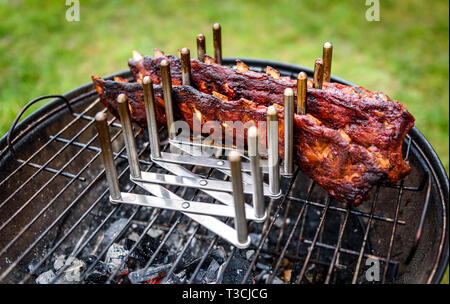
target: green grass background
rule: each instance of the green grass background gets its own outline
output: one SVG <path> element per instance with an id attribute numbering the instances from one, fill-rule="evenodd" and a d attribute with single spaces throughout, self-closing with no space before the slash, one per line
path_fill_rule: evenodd
<path id="1" fill-rule="evenodd" d="M 380 22 L 369 22 L 364 18 L 367 7 L 364 0 L 337 1 L 333 0 L 309 1 L 210 1 L 206 0 L 188 1 L 81 1 L 80 22 L 69 22 L 65 20 L 66 1 L 41 1 L 0 0 L 0 69 L 2 78 L 0 84 L 0 136 L 4 135 L 16 115 L 28 100 L 44 94 L 61 94 L 88 82 L 91 75 L 105 76 L 127 68 L 127 61 L 133 48 L 149 55 L 156 46 L 167 53 L 175 53 L 178 48 L 189 47 L 195 54 L 195 35 L 205 33 L 208 53 L 212 51 L 211 26 L 214 22 L 220 22 L 222 26 L 224 56 L 264 58 L 299 64 L 312 67 L 314 59 L 321 56 L 324 41 L 334 42 L 334 52 L 332 73 L 343 78 L 372 90 L 379 90 L 402 102 L 416 118 L 416 124 L 437 151 L 448 173 L 449 165 L 449 0 L 435 1 L 411 0 L 407 1 L 381 0 Z M 444 282 L 448 283 L 448 270 Z"/>

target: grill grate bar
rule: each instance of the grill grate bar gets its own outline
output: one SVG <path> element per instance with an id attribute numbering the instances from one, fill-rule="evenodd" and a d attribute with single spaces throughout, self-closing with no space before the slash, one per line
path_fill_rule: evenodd
<path id="1" fill-rule="evenodd" d="M 152 264 L 163 247 L 176 228 L 180 223 L 183 216 L 181 213 L 177 218 L 174 223 L 170 228 L 159 245 L 158 247 L 148 261 L 143 269 L 144 269 L 144 273 L 148 268 L 151 264 Z"/>
<path id="2" fill-rule="evenodd" d="M 83 119 L 88 121 L 95 122 L 95 118 L 91 116 L 83 114 L 74 113 L 75 118 L 76 117 L 79 117 Z M 122 127 L 122 125 L 120 123 L 114 122 L 110 125 L 113 127 L 115 127 L 121 129 Z"/>
<path id="3" fill-rule="evenodd" d="M 91 145 L 87 146 L 85 143 L 81 143 L 76 141 L 70 142 L 70 140 L 63 138 L 51 136 L 51 138 L 54 138 L 57 142 L 68 143 L 77 147 L 84 148 L 95 152 L 99 152 L 102 150 L 99 147 Z M 139 163 L 145 165 L 150 165 L 153 163 L 145 160 L 139 159 Z M 128 159 L 126 155 L 121 154 L 119 157 L 126 160 Z M 118 154 L 115 152 L 113 152 L 113 155 L 115 156 Z"/>
<path id="4" fill-rule="evenodd" d="M 391 233 L 389 246 L 386 260 L 385 267 L 384 267 L 382 283 L 383 285 L 386 281 L 386 277 L 388 272 L 389 264 L 391 258 L 392 250 L 394 242 L 394 239 L 397 227 L 397 221 L 399 214 L 401 201 L 403 194 L 403 190 L 404 189 L 400 188 L 396 205 L 395 214 L 395 219 Z M 403 185 L 403 181 L 402 180 L 401 185 Z"/>
<path id="5" fill-rule="evenodd" d="M 196 277 L 202 266 L 209 254 L 212 249 L 218 240 L 219 236 L 217 235 L 215 235 L 213 239 L 203 255 L 195 269 L 189 281 L 188 280 L 188 284 L 192 284 L 196 282 L 195 281 Z"/>
<path id="6" fill-rule="evenodd" d="M 325 282 L 325 284 L 329 284 L 330 282 L 331 277 L 332 273 L 337 261 L 337 257 L 339 253 L 339 250 L 341 246 L 344 233 L 348 220 L 350 213 L 350 204 L 347 208 L 347 213 L 345 214 L 344 219 L 339 231 L 338 240 L 336 246 L 331 263 L 330 267 L 329 268 Z"/>
<path id="7" fill-rule="evenodd" d="M 115 235 L 115 236 L 105 247 L 97 256 L 95 261 L 88 267 L 80 278 L 80 282 L 82 282 L 90 272 L 96 265 L 101 258 L 105 255 L 109 248 L 120 236 L 128 227 L 133 218 L 137 215 L 142 208 L 143 207 L 139 206 L 134 211 L 128 218 L 126 223 L 121 231 Z M 119 205 L 112 210 L 105 219 L 90 236 L 78 250 L 74 254 L 75 258 L 81 253 L 91 240 L 100 230 L 99 228 L 103 227 L 106 223 L 109 218 L 119 209 L 120 209 L 121 205 Z M 51 283 L 55 283 L 56 281 L 64 272 L 70 265 L 66 265 L 60 269 Z"/>
<path id="8" fill-rule="evenodd" d="M 109 192 L 106 189 L 93 203 L 85 212 L 76 222 L 54 246 L 47 253 L 41 260 L 30 272 L 21 282 L 22 283 L 26 282 L 35 271 L 42 265 L 45 260 L 53 254 L 53 253 L 63 242 L 81 223 L 89 214 L 95 214 L 91 211 L 101 202 L 101 199 Z M 95 183 L 99 181 L 102 176 L 104 175 L 105 171 L 103 168 L 102 170 L 92 181 L 79 195 L 60 215 L 34 243 L 22 254 L 21 258 L 23 258 L 40 240 L 73 206 L 76 203 L 82 198 Z M 126 172 L 126 169 L 119 174 L 119 178 L 123 176 Z M 126 149 L 123 147 L 120 152 L 122 152 Z"/>
<path id="9" fill-rule="evenodd" d="M 33 244 L 26 249 L 17 261 L 17 262 L 24 258 L 29 252 L 51 229 L 83 196 L 104 174 L 106 170 L 102 169 L 99 173 L 93 180 L 70 204 L 47 228 L 33 243 Z M 27 276 L 22 282 L 26 282 L 29 278 L 43 263 L 62 243 L 81 223 L 87 215 L 88 215 L 107 193 L 107 190 L 100 195 L 88 209 L 69 230 L 57 243 L 41 260 Z M 120 129 L 111 139 L 112 143 L 123 132 Z M 87 167 L 95 161 L 101 153 L 97 153 L 88 163 Z M 122 147 L 115 157 L 115 159 L 124 152 L 125 148 L 126 147 Z M 128 168 L 125 168 L 124 171 L 119 174 L 119 178 L 123 176 Z M 139 153 L 141 154 L 144 152 L 145 148 Z M 83 172 L 85 168 L 80 171 L 80 173 Z M 2 277 L 7 275 L 3 274 Z"/>
<path id="10" fill-rule="evenodd" d="M 115 238 L 112 240 L 110 242 L 96 258 L 96 260 L 92 263 L 90 267 L 88 267 L 82 276 L 80 281 L 83 281 L 89 272 L 93 269 L 109 248 L 123 232 L 127 227 L 128 229 L 129 224 L 132 220 L 137 214 L 141 208 L 141 206 L 139 206 L 128 219 L 126 224 L 120 232 L 116 234 Z M 123 205 L 116 205 L 100 224 L 96 228 L 91 234 L 88 238 L 73 255 L 76 257 L 81 253 L 88 244 L 101 229 L 106 223 Z M 60 276 L 70 265 L 66 265 L 59 270 L 57 275 L 51 283 L 55 283 L 55 282 Z M 103 196 L 110 191 L 108 189 L 98 198 L 99 202 Z M 120 175 L 124 173 L 129 170 L 128 164 Z M 134 184 L 127 192 L 131 192 L 136 186 Z M 145 147 L 139 154 L 140 155 L 145 151 Z M 125 149 L 125 147 L 122 148 Z M 147 169 L 150 170 L 150 168 Z"/>
<path id="11" fill-rule="evenodd" d="M 187 248 L 188 244 L 191 240 L 191 238 L 189 238 L 188 242 L 185 246 L 181 252 L 179 256 L 179 259 L 177 258 L 172 267 L 169 271 L 163 282 L 167 282 L 174 273 L 175 269 L 183 255 Z M 196 189 L 192 200 L 195 200 L 198 196 L 200 192 L 200 189 Z M 209 169 L 207 174 L 206 179 L 210 177 L 214 170 L 213 169 Z M 194 234 L 193 232 L 192 237 L 194 237 L 199 229 L 199 224 L 195 229 Z M 147 268 L 151 265 L 150 263 L 145 267 Z M 228 176 L 225 176 L 224 179 L 228 179 Z M 201 267 L 201 266 L 200 262 L 197 267 Z M 214 202 L 218 202 L 215 199 Z M 188 188 L 183 188 L 186 189 Z"/>
<path id="12" fill-rule="evenodd" d="M 318 241 L 317 243 L 316 241 L 316 247 L 334 251 L 336 248 L 336 246 L 323 243 Z M 341 247 L 340 249 L 339 247 L 339 252 L 355 256 L 359 256 L 359 252 L 357 251 Z M 377 259 L 382 262 L 386 262 L 387 260 L 386 258 L 372 254 L 366 254 L 365 252 L 364 257 L 369 258 L 373 258 Z M 390 259 L 389 264 L 395 265 L 399 264 L 399 261 L 394 260 Z M 302 241 L 304 242 L 304 243 L 309 245 L 313 243 L 313 241 L 306 239 Z"/>
<path id="13" fill-rule="evenodd" d="M 397 224 L 399 216 L 400 206 L 403 194 L 404 179 L 400 183 L 400 187 L 396 204 L 395 216 L 391 235 L 386 261 L 383 273 L 382 283 L 384 284 L 386 281 L 386 277 L 388 272 L 389 264 L 391 257 L 394 241 L 394 239 L 397 227 Z M 409 137 L 405 158 L 408 159 L 410 154 L 412 139 L 413 138 Z"/>
<path id="14" fill-rule="evenodd" d="M 39 169 L 43 168 L 44 171 L 49 172 L 57 175 L 59 170 L 47 167 L 42 167 L 44 166 L 31 162 L 29 162 L 25 164 L 31 167 Z M 75 175 L 64 171 L 60 173 L 60 175 L 69 178 L 75 178 L 83 182 L 86 181 L 86 178 L 79 176 L 80 177 L 75 177 Z M 26 161 L 21 159 L 17 159 L 18 162 L 21 163 L 25 163 Z"/>
<path id="15" fill-rule="evenodd" d="M 355 283 L 359 274 L 363 257 L 369 257 L 376 258 L 385 263 L 384 268 L 383 284 L 386 280 L 387 273 L 391 265 L 398 266 L 400 263 L 392 259 L 395 235 L 399 225 L 406 225 L 406 221 L 399 218 L 400 214 L 401 198 L 405 191 L 422 191 L 426 182 L 426 175 L 418 186 L 405 186 L 403 181 L 398 184 L 383 184 L 377 185 L 370 212 L 359 211 L 351 208 L 343 208 L 339 207 L 328 197 L 325 204 L 322 202 L 310 201 L 310 192 L 315 184 L 312 180 L 308 189 L 307 194 L 305 199 L 295 197 L 291 190 L 294 186 L 295 180 L 298 176 L 298 169 L 289 184 L 289 190 L 287 187 L 282 191 L 286 191 L 279 200 L 270 200 L 274 207 L 276 202 L 276 210 L 268 209 L 274 213 L 271 219 L 269 215 L 259 243 L 257 249 L 252 258 L 251 264 L 245 275 L 243 282 L 244 284 L 255 269 L 256 261 L 259 260 L 261 253 L 269 253 L 277 261 L 267 281 L 269 283 L 273 281 L 285 257 L 291 260 L 303 261 L 303 271 L 297 279 L 297 283 L 301 283 L 305 274 L 304 268 L 308 268 L 311 263 L 328 267 L 328 271 L 326 283 L 329 283 L 334 272 L 336 273 L 340 258 L 340 253 L 357 257 L 356 270 L 353 275 L 353 283 Z M 77 256 L 86 250 L 89 243 L 96 239 L 95 236 L 99 233 L 103 232 L 108 222 L 115 218 L 124 218 L 122 217 L 118 206 L 114 206 L 109 214 L 97 213 L 95 209 L 100 205 L 108 191 L 107 189 L 88 209 L 77 221 L 74 226 L 70 227 L 69 231 L 54 244 L 52 248 L 39 262 L 30 273 L 26 274 L 26 278 L 21 281 L 21 283 L 28 281 L 41 265 L 43 265 L 71 234 L 76 231 L 77 227 L 81 227 L 81 223 L 89 216 L 94 216 L 97 214 L 99 218 L 104 220 L 95 229 L 85 241 L 84 239 L 88 232 L 92 227 L 88 229 L 78 243 L 84 242 L 81 246 L 77 245 L 74 251 L 71 255 Z M 190 278 L 186 276 L 183 282 L 196 283 L 196 278 L 202 266 L 205 262 L 219 239 L 217 235 L 210 239 L 204 236 L 200 225 L 190 220 L 187 227 L 192 224 L 196 225 L 193 232 L 185 233 L 180 241 L 179 249 L 181 249 L 177 255 L 175 263 L 164 280 L 166 283 L 176 272 L 176 267 L 187 253 L 189 247 L 198 236 L 202 243 L 191 253 L 196 257 L 203 252 L 195 269 Z M 26 160 L 17 159 L 21 167 L 16 169 L 6 178 L 9 179 L 22 168 L 26 165 L 38 168 L 38 172 L 45 171 L 57 174 L 52 177 L 61 176 L 67 177 L 72 179 L 52 200 L 53 203 L 75 180 L 84 181 L 87 179 L 79 175 L 87 168 L 85 168 L 79 171 L 77 175 L 65 171 L 53 169 L 44 165 L 42 166 L 31 161 L 36 155 L 52 142 L 58 142 L 86 150 L 97 152 L 101 151 L 99 147 L 75 140 L 76 136 L 70 140 L 59 136 L 67 129 L 68 124 L 50 138 L 47 143 Z M 369 238 L 371 227 L 376 220 L 382 223 L 393 223 L 392 230 L 387 256 L 383 257 L 370 254 L 370 250 Z M 0 277 L 0 281 L 10 274 L 11 270 L 15 268 L 31 251 L 69 211 L 98 181 L 101 181 L 104 174 L 104 169 L 100 169 L 102 170 L 87 187 L 82 190 L 75 200 L 72 201 L 49 227 L 42 233 L 38 237 L 9 267 Z M 376 215 L 375 213 L 378 194 L 382 188 L 389 188 L 398 189 L 397 200 L 394 217 Z M 360 248 L 358 243 L 355 251 L 352 245 L 347 248 L 342 247 L 344 233 L 351 219 L 350 215 L 356 215 L 363 228 L 364 235 Z M 326 223 L 330 222 L 330 210 L 339 212 L 342 216 L 339 230 L 336 245 L 327 244 L 327 240 L 322 240 L 322 234 Z M 167 241 L 185 217 L 177 212 L 173 212 L 167 223 L 173 223 L 170 228 L 164 225 L 165 231 L 163 239 L 155 252 L 147 263 L 145 269 L 151 265 Z M 309 233 L 304 229 L 309 207 L 321 209 L 322 213 L 319 224 L 312 240 L 303 238 L 303 233 Z M 93 268 L 102 258 L 111 245 L 129 228 L 130 224 L 136 221 L 135 217 L 142 210 L 140 206 L 137 210 L 129 210 L 134 212 L 128 219 L 127 224 L 111 243 L 106 246 L 97 258 L 83 274 L 81 281 L 85 280 Z M 274 227 L 275 221 L 283 208 L 282 221 L 281 232 L 276 241 L 275 252 L 269 251 L 263 247 Z M 153 209 L 154 212 L 148 221 L 138 221 L 144 227 L 143 232 L 130 250 L 127 257 L 122 262 L 122 267 L 126 262 L 131 254 L 150 228 L 154 226 L 161 213 L 161 209 Z M 85 113 L 94 107 L 91 103 L 81 114 L 72 114 L 75 118 L 68 123 L 72 124 L 76 121 L 83 120 L 88 122 L 87 128 L 96 120 Z M 292 216 L 297 218 L 291 229 L 291 224 L 287 224 L 286 220 L 290 212 L 295 206 L 291 201 L 303 203 L 299 206 L 300 212 Z M 237 252 L 236 247 L 232 250 L 227 252 L 227 258 L 221 269 L 219 283 L 223 278 L 224 271 L 230 263 Z M 300 225 L 300 234 L 296 256 L 288 253 L 288 249 L 297 234 Z M 127 159 L 123 146 L 119 153 L 114 153 L 114 159 Z M 309 246 L 308 253 L 306 257 L 299 255 L 301 244 Z M 122 125 L 113 121 L 109 126 L 120 129 L 119 133 L 115 134 L 116 137 L 122 130 Z M 410 150 L 411 142 L 415 143 L 408 134 L 407 138 L 408 142 L 406 157 L 408 157 Z M 139 159 L 141 165 L 149 166 L 148 171 L 152 167 L 153 163 L 148 161 Z M 107 283 L 111 283 L 117 275 L 118 270 L 108 277 Z M 182 189 L 182 197 L 185 198 L 187 187 L 177 187 L 177 189 Z M 324 256 L 330 256 L 331 263 L 320 260 Z M 125 173 L 129 169 L 128 166 L 120 173 L 119 178 L 123 177 Z M 361 218 L 367 218 L 367 225 L 364 230 L 364 224 Z M 344 265 L 339 265 L 339 269 L 351 267 L 345 263 Z M 138 153 L 141 155 L 147 150 L 147 145 Z M 50 185 L 45 185 L 37 190 L 40 191 Z M 291 77 L 296 78 L 296 73 L 291 73 Z M 27 202 L 29 203 L 35 196 L 31 193 L 32 197 Z M 97 158 L 98 154 L 90 161 L 91 163 Z M 0 181 L 0 186 L 4 184 L 6 180 Z M 199 246 L 205 246 L 206 251 L 201 251 L 202 247 Z M 58 151 L 58 155 L 63 152 L 64 148 Z M 0 208 L 7 202 L 1 202 Z M 287 237 L 287 241 L 283 243 L 284 238 Z M 53 282 L 63 273 L 62 271 Z M 265 70 L 257 67 L 256 70 Z M 98 99 L 93 103 L 98 104 Z M 288 73 L 282 70 L 282 74 Z M 210 176 L 211 170 L 208 174 L 207 178 Z M 129 191 L 135 188 L 134 185 Z M 7 251 L 2 251 L 1 255 Z M 4 228 L 0 226 L 0 230 Z M 191 170 L 194 170 L 195 166 Z"/>
<path id="16" fill-rule="evenodd" d="M 297 217 L 293 227 L 284 246 L 275 266 L 271 275 L 268 279 L 267 283 L 272 283 L 277 273 L 282 261 L 285 256 L 287 252 L 288 247 L 292 240 L 295 232 L 300 221 L 308 205 L 304 204 Z M 314 182 L 312 181 L 308 189 L 307 196 L 307 200 L 309 199 L 311 194 L 314 187 Z"/>
<path id="17" fill-rule="evenodd" d="M 29 229 L 34 222 L 50 207 L 56 200 L 77 178 L 72 178 L 58 193 L 57 195 L 53 197 L 49 203 L 20 231 L 13 240 L 14 242 L 8 244 L 5 248 L 0 251 L 0 256 L 5 253 L 5 252 L 25 231 Z M 34 192 L 34 193 L 19 209 L 0 226 L 0 231 L 6 227 L 33 199 L 55 179 L 57 175 L 53 175 L 41 188 Z M 59 171 L 60 172 L 63 170 L 82 153 L 86 149 L 81 149 L 76 153 L 72 157 Z M 95 158 L 94 158 L 80 170 L 77 176 L 81 175 L 82 172 L 88 168 Z M 96 135 L 91 138 L 87 144 L 87 146 L 93 142 L 97 137 L 99 135 Z M 84 131 L 88 128 L 83 128 Z M 90 127 L 90 124 L 86 125 Z"/>
<path id="18" fill-rule="evenodd" d="M 153 226 L 162 211 L 163 210 L 154 208 L 154 211 L 151 218 L 144 229 L 142 233 L 136 241 L 135 243 L 130 249 L 127 254 L 123 259 L 116 269 L 110 276 L 106 282 L 106 284 L 110 284 L 112 280 L 118 273 L 122 267 L 126 262 L 130 256 L 134 251 L 140 243 L 143 238 L 147 233 Z"/>
<path id="19" fill-rule="evenodd" d="M 232 251 L 230 255 L 227 259 L 217 279 L 217 282 L 222 282 L 223 278 L 223 274 L 224 274 L 226 269 L 227 269 L 233 257 L 235 256 L 237 249 L 236 247 L 233 247 Z"/>
<path id="20" fill-rule="evenodd" d="M 316 247 L 329 250 L 333 250 L 333 252 L 336 248 L 336 246 L 334 245 L 325 244 L 323 243 L 318 241 L 317 243 L 316 241 Z M 343 253 L 352 255 L 356 256 L 360 256 L 358 251 L 340 247 L 342 248 L 339 248 L 339 253 Z M 363 257 L 368 258 L 372 258 L 377 259 L 382 262 L 387 262 L 387 259 L 383 257 L 372 254 L 370 254 L 364 253 Z M 398 261 L 391 259 L 388 263 L 394 265 L 399 265 L 399 261 Z M 302 242 L 308 245 L 310 245 L 314 242 L 306 239 Z M 329 263 L 328 266 L 330 265 Z"/>
<path id="21" fill-rule="evenodd" d="M 282 194 L 282 198 L 280 204 L 278 204 L 277 208 L 273 216 L 273 220 L 270 222 L 270 213 L 272 209 L 270 206 L 268 209 L 268 214 L 267 218 L 270 223 L 263 228 L 263 233 L 262 237 L 249 267 L 241 283 L 243 284 L 247 281 L 250 274 L 252 270 L 255 266 L 257 259 L 268 236 L 282 207 L 287 199 L 287 195 L 291 190 L 297 177 L 299 172 L 299 168 L 297 168 L 294 173 L 289 184 L 286 194 Z M 270 202 L 274 202 L 273 198 Z"/>
<path id="22" fill-rule="evenodd" d="M 305 206 L 305 210 L 301 224 L 300 231 L 298 239 L 299 240 L 297 244 L 296 252 L 296 256 L 299 256 L 300 254 L 300 247 L 303 242 L 304 238 L 304 234 L 306 222 L 307 213 L 309 208 L 312 205 L 305 203 L 306 207 Z M 311 192 L 314 187 L 315 187 L 316 183 L 313 181 L 311 185 Z M 323 209 L 325 206 L 326 205 L 323 205 Z M 305 200 L 308 201 L 308 200 L 309 199 Z"/>
<path id="23" fill-rule="evenodd" d="M 196 227 L 195 227 L 193 232 L 192 233 L 189 237 L 183 248 L 180 252 L 180 253 L 177 257 L 177 258 L 173 264 L 173 265 L 165 277 L 163 281 L 163 283 L 167 283 L 167 282 L 173 275 L 175 271 L 176 266 L 179 264 L 184 254 L 194 238 L 196 234 L 199 230 L 200 226 L 199 224 L 196 224 Z"/>
<path id="24" fill-rule="evenodd" d="M 158 247 L 158 248 L 154 253 L 147 263 L 144 268 L 144 272 L 146 271 L 156 257 L 159 252 L 159 251 L 165 244 L 168 239 L 168 237 L 161 242 L 161 243 Z M 139 237 L 134 246 L 132 249 L 130 249 L 129 253 L 123 260 L 118 268 L 120 268 L 127 260 L 135 248 L 146 234 L 145 230 Z M 178 225 L 180 220 L 181 220 L 182 216 L 181 215 L 172 226 L 170 230 L 174 231 L 172 230 Z M 117 271 L 111 275 L 108 279 L 106 283 L 110 283 L 112 279 L 116 276 L 118 271 Z M 193 196 L 192 200 L 195 200 L 200 192 L 198 188 Z M 212 172 L 213 170 L 211 169 L 208 175 L 209 176 Z M 167 144 L 163 150 L 167 149 L 168 145 Z M 184 187 L 183 192 L 184 192 L 188 189 Z M 174 270 L 176 266 L 175 264 L 172 268 Z M 155 222 L 158 216 L 156 216 L 154 220 Z M 179 186 L 175 188 L 177 189 L 181 188 Z M 151 225 L 147 227 L 150 229 L 152 225 Z M 193 166 L 192 170 L 195 168 Z M 184 194 L 181 196 L 184 197 Z M 195 237 L 195 232 L 194 235 Z"/>
<path id="25" fill-rule="evenodd" d="M 66 149 L 70 145 L 67 143 L 45 162 L 40 169 L 35 172 L 22 184 L 11 194 L 0 204 L 0 209 L 13 197 L 18 193 L 32 180 L 50 163 Z M 53 175 L 39 190 L 35 192 L 32 198 L 28 202 L 28 203 L 48 185 L 79 155 L 85 149 L 80 149 L 76 155 L 71 157 L 70 161 L 63 165 L 62 169 L 59 169 L 58 174 Z M 71 140 L 73 140 L 85 132 L 94 122 L 90 122 L 82 128 Z M 10 218 L 9 218 L 7 222 L 13 219 L 27 204 L 25 204 L 17 210 L 16 214 Z M 0 227 L 0 232 L 6 224 L 6 223 Z M 97 138 L 97 135 L 93 137 Z"/>
<path id="26" fill-rule="evenodd" d="M 84 280 L 91 270 L 95 267 L 98 262 L 105 254 L 109 248 L 125 230 L 128 228 L 129 224 L 139 212 L 142 206 L 139 206 L 128 219 L 126 224 L 119 233 L 117 233 L 114 239 L 110 241 L 110 243 L 103 249 L 101 253 L 96 256 L 96 260 L 87 268 L 81 277 L 80 282 Z M 79 249 L 74 253 L 75 257 L 79 255 L 84 249 L 88 244 L 92 238 L 93 238 L 113 215 L 122 205 L 117 205 L 119 206 L 114 206 L 114 208 L 107 216 L 97 228 L 93 231 L 89 237 Z M 52 283 L 54 283 L 69 265 L 66 265 L 62 268 L 61 268 Z M 138 154 L 140 157 L 146 149 L 145 146 Z M 130 192 L 136 188 L 136 186 L 134 183 L 131 188 L 127 191 Z M 129 168 L 128 164 L 122 173 L 126 172 Z M 100 200 L 104 195 L 103 193 L 98 199 Z M 152 165 L 146 170 L 149 170 L 154 166 Z M 104 193 L 110 192 L 108 188 Z M 141 132 L 139 130 L 135 136 Z M 122 148 L 125 149 L 125 147 Z"/>
<path id="27" fill-rule="evenodd" d="M 372 221 L 374 217 L 374 213 L 376 206 L 378 198 L 380 187 L 378 186 L 375 192 L 375 195 L 372 203 L 370 215 L 366 228 L 366 229 L 360 251 L 357 263 L 352 281 L 352 284 L 356 284 L 361 264 L 368 238 L 370 229 L 371 229 Z"/>
<path id="28" fill-rule="evenodd" d="M 331 200 L 329 196 L 328 196 L 326 204 L 324 209 L 323 209 L 321 218 L 320 222 L 318 226 L 312 242 L 309 248 L 308 247 L 308 252 L 307 256 L 303 265 L 299 276 L 296 282 L 298 284 L 300 284 L 303 277 L 306 271 L 306 268 L 311 258 L 312 253 L 314 248 L 316 244 L 321 230 L 324 224 L 325 220 L 330 204 Z"/>
<path id="29" fill-rule="evenodd" d="M 13 176 L 18 172 L 29 162 L 44 149 L 54 141 L 53 139 L 49 139 L 45 144 L 38 149 L 24 162 L 20 165 L 3 180 L 0 183 L 0 187 Z M 76 117 L 76 118 L 72 120 L 60 130 L 57 132 L 55 136 L 59 136 L 60 135 L 67 130 L 72 127 L 73 124 L 80 120 L 80 117 Z M 86 113 L 93 108 L 99 103 L 99 99 L 96 99 L 93 103 L 88 106 L 82 113 Z M 46 167 L 46 166 L 49 162 L 49 161 L 45 163 L 42 167 Z M 0 209 L 2 207 L 3 203 L 0 205 Z"/>
<path id="30" fill-rule="evenodd" d="M 322 209 L 325 208 L 325 205 L 320 203 L 290 196 L 289 195 L 288 199 L 300 202 L 309 205 L 322 208 Z M 370 218 L 372 214 L 364 212 L 356 210 L 350 210 L 350 214 L 363 217 Z M 394 219 L 387 217 L 375 215 L 373 215 L 373 219 L 383 221 L 389 223 L 394 223 L 395 219 Z M 342 213 L 346 213 L 348 209 L 335 206 L 329 206 L 329 210 L 337 211 Z M 402 220 L 398 219 L 396 224 L 402 225 L 406 225 L 406 222 Z"/>
<path id="31" fill-rule="evenodd" d="M 276 252 L 279 252 L 280 244 L 284 235 L 284 231 L 286 227 L 286 223 L 289 213 L 291 206 L 292 200 L 288 200 L 287 204 L 282 221 L 281 226 L 281 230 L 278 236 L 275 249 Z"/>

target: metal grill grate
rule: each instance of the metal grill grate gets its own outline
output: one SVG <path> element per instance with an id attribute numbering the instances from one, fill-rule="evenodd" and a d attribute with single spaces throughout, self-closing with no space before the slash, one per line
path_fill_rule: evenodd
<path id="1" fill-rule="evenodd" d="M 370 257 L 381 262 L 381 283 L 406 280 L 410 277 L 427 282 L 433 281 L 442 264 L 443 252 L 447 242 L 447 226 L 445 186 L 441 186 L 433 167 L 417 141 L 411 135 L 407 137 L 403 153 L 410 159 L 412 170 L 411 177 L 397 185 L 378 185 L 373 191 L 371 199 L 357 209 L 343 205 L 330 199 L 325 191 L 297 170 L 292 178 L 282 178 L 283 195 L 278 199 L 268 201 L 271 214 L 264 224 L 254 224 L 253 231 L 261 232 L 260 239 L 253 240 L 251 248 L 244 251 L 222 244 L 220 238 L 209 233 L 199 225 L 180 213 L 110 204 L 93 116 L 99 109 L 105 111 L 90 88 L 69 100 L 74 113 L 70 113 L 63 104 L 42 116 L 23 130 L 12 142 L 16 151 L 14 157 L 6 147 L 1 151 L 0 210 L 0 258 L 0 282 L 32 283 L 38 274 L 49 267 L 58 252 L 70 250 L 68 256 L 75 258 L 94 253 L 89 265 L 82 273 L 79 280 L 82 284 L 100 260 L 104 259 L 109 247 L 134 227 L 139 226 L 141 232 L 122 263 L 126 263 L 149 230 L 157 226 L 163 230 L 159 245 L 144 266 L 149 268 L 164 252 L 164 246 L 171 237 L 181 231 L 185 232 L 179 241 L 178 254 L 168 269 L 163 281 L 170 283 L 186 255 L 196 258 L 198 262 L 189 277 L 184 278 L 184 283 L 198 283 L 197 276 L 206 260 L 218 244 L 226 248 L 226 260 L 221 268 L 222 276 L 236 256 L 248 251 L 254 251 L 240 283 L 250 282 L 265 264 L 267 274 L 265 283 L 274 283 L 289 268 L 292 283 L 319 282 L 329 283 L 342 282 L 364 283 L 365 260 Z M 127 179 L 129 175 L 120 124 L 112 117 L 109 124 L 122 190 L 137 191 Z M 311 76 L 312 70 L 284 64 L 243 59 L 254 71 L 262 71 L 268 64 L 278 69 L 283 76 L 296 77 L 299 71 L 304 70 Z M 148 161 L 149 150 L 143 130 L 138 130 L 136 137 L 141 168 L 147 171 L 166 173 Z M 424 244 L 430 247 L 424 260 L 429 264 L 418 276 L 408 274 L 415 266 L 415 252 Z M 126 219 L 122 228 L 108 243 L 99 243 L 98 239 L 112 222 L 118 219 Z M 169 189 L 187 200 L 196 200 L 203 194 L 199 191 L 177 186 Z M 190 170 L 202 176 L 221 179 L 229 178 L 213 169 L 201 169 L 191 166 Z M 118 267 L 107 279 L 107 283 L 117 282 L 121 274 Z M 224 64 L 232 65 L 233 60 L 225 60 Z M 66 263 L 60 274 L 71 265 Z M 160 134 L 164 136 L 165 130 L 161 129 Z M 334 77 L 334 81 L 345 82 Z"/>

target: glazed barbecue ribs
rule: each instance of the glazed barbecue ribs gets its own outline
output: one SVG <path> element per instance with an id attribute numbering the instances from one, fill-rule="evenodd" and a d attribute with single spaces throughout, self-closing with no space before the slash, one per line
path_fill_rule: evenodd
<path id="1" fill-rule="evenodd" d="M 294 114 L 294 152 L 297 164 L 302 171 L 329 192 L 330 196 L 340 201 L 357 206 L 369 196 L 370 189 L 378 182 L 396 182 L 409 174 L 409 167 L 402 157 L 402 142 L 408 131 L 414 125 L 414 119 L 401 104 L 378 92 L 373 93 L 362 88 L 355 88 L 326 82 L 321 90 L 309 88 L 307 94 L 307 115 Z M 131 59 L 129 65 L 137 83 L 103 80 L 93 76 L 93 80 L 101 101 L 111 113 L 118 117 L 116 101 L 117 96 L 122 93 L 126 94 L 130 103 L 132 120 L 142 127 L 147 127 L 141 81 L 146 74 L 151 77 L 154 83 L 160 84 L 159 62 L 163 59 L 170 60 L 173 88 L 173 99 L 176 119 L 184 119 L 192 128 L 194 113 L 201 113 L 202 123 L 211 120 L 217 120 L 223 124 L 228 121 L 257 122 L 266 120 L 267 105 L 275 105 L 279 114 L 279 145 L 281 158 L 283 154 L 283 92 L 286 87 L 295 88 L 295 81 L 282 77 L 274 70 L 269 67 L 266 74 L 248 71 L 244 63 L 238 62 L 236 70 L 216 64 L 210 58 L 206 64 L 192 58 L 191 63 L 193 86 L 181 86 L 181 65 L 179 57 L 161 55 L 156 58 L 146 57 Z M 158 123 L 165 123 L 162 89 L 159 85 L 154 85 Z M 260 137 L 265 139 L 264 129 L 259 129 Z"/>
<path id="2" fill-rule="evenodd" d="M 382 164 L 387 170 L 387 181 L 394 183 L 407 176 L 410 170 L 402 155 L 402 144 L 405 137 L 414 124 L 414 118 L 402 104 L 381 92 L 372 92 L 364 88 L 324 82 L 322 89 L 312 89 L 312 82 L 308 79 L 307 103 L 307 113 L 313 116 L 326 126 L 347 135 L 353 143 L 358 144 L 367 149 L 378 149 L 386 161 Z M 206 64 L 196 59 L 191 59 L 192 83 L 193 87 L 204 93 L 216 95 L 223 99 L 234 100 L 242 98 L 249 100 L 258 105 L 268 106 L 274 104 L 283 105 L 283 93 L 286 88 L 293 88 L 296 92 L 296 81 L 286 77 L 280 77 L 280 73 L 270 67 L 266 67 L 266 73 L 259 73 L 251 71 L 243 62 L 237 60 L 236 69 L 227 67 L 214 63 L 214 59 L 207 57 Z M 181 60 L 177 57 L 156 51 L 157 57 L 142 56 L 135 51 L 133 58 L 129 60 L 129 66 L 135 80 L 140 83 L 144 76 L 150 76 L 155 84 L 161 83 L 159 67 L 160 62 L 164 59 L 168 60 L 170 64 L 173 85 L 181 85 Z"/>

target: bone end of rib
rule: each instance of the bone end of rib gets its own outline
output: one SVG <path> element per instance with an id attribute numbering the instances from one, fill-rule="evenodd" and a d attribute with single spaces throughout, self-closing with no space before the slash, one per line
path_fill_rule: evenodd
<path id="1" fill-rule="evenodd" d="M 134 61 L 139 61 L 143 59 L 143 55 L 139 52 L 135 50 L 133 50 L 132 53 L 132 57 Z"/>

